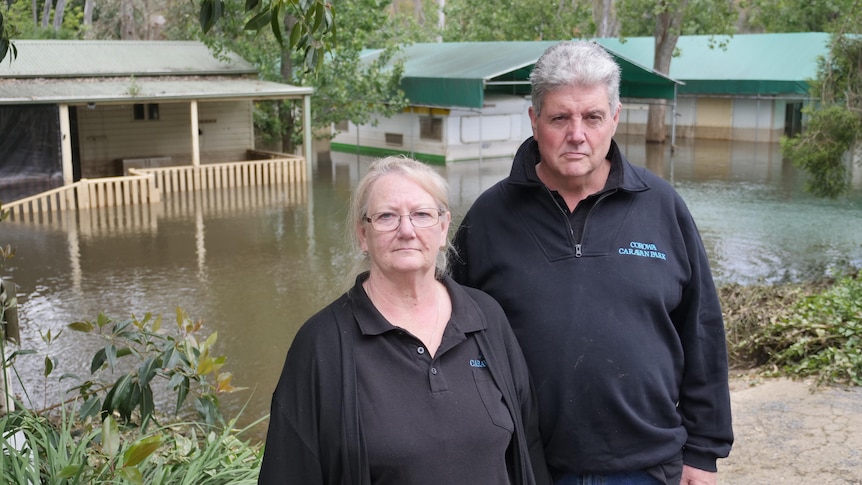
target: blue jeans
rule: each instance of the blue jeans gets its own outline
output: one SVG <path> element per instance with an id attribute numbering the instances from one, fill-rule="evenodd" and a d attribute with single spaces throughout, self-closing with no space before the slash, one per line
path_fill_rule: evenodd
<path id="1" fill-rule="evenodd" d="M 555 485 L 661 485 L 657 479 L 645 472 L 641 471 L 635 471 L 633 472 L 603 474 L 591 474 L 583 475 L 571 474 L 560 477 L 555 483 Z"/>

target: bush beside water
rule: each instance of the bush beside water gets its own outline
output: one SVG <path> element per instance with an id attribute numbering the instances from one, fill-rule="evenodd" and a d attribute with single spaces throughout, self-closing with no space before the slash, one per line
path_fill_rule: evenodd
<path id="1" fill-rule="evenodd" d="M 818 384 L 833 384 L 862 385 L 862 277 L 862 273 L 856 270 L 842 276 L 803 284 L 770 286 L 750 286 L 730 285 L 719 289 L 727 331 L 729 358 L 731 366 L 737 369 L 755 369 L 765 375 L 815 379 Z"/>

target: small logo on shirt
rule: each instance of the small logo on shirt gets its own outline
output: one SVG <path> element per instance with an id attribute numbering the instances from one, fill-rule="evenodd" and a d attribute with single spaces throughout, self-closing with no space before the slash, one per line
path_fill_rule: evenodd
<path id="1" fill-rule="evenodd" d="M 471 367 L 480 368 L 487 368 L 487 364 L 483 356 L 479 355 L 478 359 L 470 359 L 469 363 Z"/>
<path id="2" fill-rule="evenodd" d="M 666 262 L 667 258 L 665 253 L 658 250 L 656 244 L 631 241 L 628 247 L 620 247 L 617 252 L 621 255 L 628 255 L 665 260 Z"/>

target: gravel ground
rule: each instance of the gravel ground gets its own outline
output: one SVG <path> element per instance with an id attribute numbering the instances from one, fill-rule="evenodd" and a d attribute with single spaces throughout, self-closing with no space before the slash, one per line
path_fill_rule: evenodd
<path id="1" fill-rule="evenodd" d="M 735 442 L 729 458 L 719 461 L 719 485 L 815 484 L 822 485 L 845 484 L 862 484 L 862 388 L 816 387 L 812 382 L 764 378 L 742 374 L 731 377 L 731 397 L 733 408 Z"/>

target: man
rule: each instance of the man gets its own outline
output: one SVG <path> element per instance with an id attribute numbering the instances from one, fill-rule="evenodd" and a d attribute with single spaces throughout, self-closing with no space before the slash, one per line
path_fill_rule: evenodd
<path id="1" fill-rule="evenodd" d="M 547 49 L 531 73 L 532 105 L 529 111 L 533 133 L 518 150 L 509 176 L 482 194 L 467 213 L 456 235 L 453 271 L 456 281 L 485 290 L 502 303 L 523 349 L 538 396 L 542 434 L 548 462 L 557 484 L 716 484 L 716 459 L 729 455 L 732 439 L 726 346 L 722 313 L 702 242 L 687 207 L 673 188 L 659 177 L 626 161 L 613 139 L 621 108 L 619 98 L 620 68 L 600 46 L 589 42 L 564 42 Z"/>

